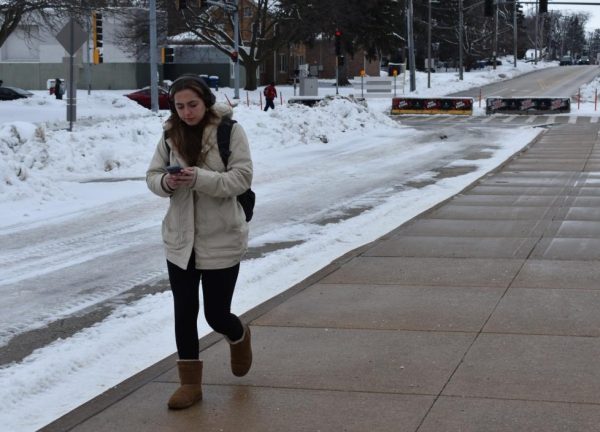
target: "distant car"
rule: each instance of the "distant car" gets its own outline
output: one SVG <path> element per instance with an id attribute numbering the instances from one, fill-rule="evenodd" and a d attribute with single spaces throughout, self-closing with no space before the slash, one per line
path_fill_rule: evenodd
<path id="1" fill-rule="evenodd" d="M 151 98 L 150 87 L 145 87 L 141 89 L 125 95 L 125 96 L 143 106 L 146 108 L 151 109 Z M 158 101 L 159 109 L 169 109 L 169 100 L 168 91 L 162 87 L 158 87 Z"/>
<path id="2" fill-rule="evenodd" d="M 585 56 L 583 56 L 578 60 L 577 64 L 580 65 L 590 65 L 590 61 L 589 57 Z"/>
<path id="3" fill-rule="evenodd" d="M 569 65 L 573 65 L 573 59 L 569 56 L 564 56 L 560 58 L 559 64 L 560 66 Z"/>
<path id="4" fill-rule="evenodd" d="M 489 66 L 493 66 L 494 64 L 494 60 L 492 59 L 486 59 L 486 64 Z M 497 66 L 502 65 L 502 62 L 500 60 L 496 59 L 495 62 Z"/>
<path id="5" fill-rule="evenodd" d="M 27 98 L 33 96 L 33 93 L 16 87 L 0 87 L 0 100 L 14 100 L 23 98 Z"/>

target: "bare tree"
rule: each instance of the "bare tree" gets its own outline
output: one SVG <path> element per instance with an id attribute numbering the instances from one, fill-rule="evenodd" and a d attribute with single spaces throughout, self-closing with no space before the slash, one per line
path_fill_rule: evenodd
<path id="1" fill-rule="evenodd" d="M 133 55 L 144 62 L 149 60 L 150 27 L 148 7 L 149 8 L 148 0 L 140 0 L 138 1 L 129 1 L 127 7 L 115 10 L 115 13 L 119 15 L 123 25 L 121 29 L 117 31 L 115 42 L 120 49 Z M 159 46 L 167 44 L 166 35 L 179 33 L 185 29 L 184 24 L 180 16 L 176 13 L 173 0 L 156 0 L 157 20 L 156 19 L 157 33 L 157 41 Z"/>
<path id="2" fill-rule="evenodd" d="M 8 38 L 21 24 L 24 19 L 28 19 L 28 24 L 37 24 L 51 27 L 55 21 L 56 15 L 48 13 L 48 9 L 53 7 L 53 1 L 17 0 L 12 0 L 5 2 L 0 2 L 0 45 L 1 47 Z M 26 29 L 31 27 L 23 27 Z"/>
<path id="3" fill-rule="evenodd" d="M 297 8 L 281 9 L 279 1 L 271 0 L 254 0 L 250 25 L 241 29 L 238 41 L 239 49 L 238 58 L 245 68 L 246 74 L 246 90 L 253 90 L 257 88 L 256 72 L 260 64 L 272 56 L 274 52 L 296 40 L 301 30 L 301 17 Z M 235 56 L 234 23 L 234 13 L 228 8 L 208 5 L 200 7 L 190 7 L 182 11 L 181 15 L 186 28 L 205 43 L 214 46 L 220 51 L 231 57 Z"/>
<path id="4" fill-rule="evenodd" d="M 84 16 L 89 16 L 91 10 L 98 10 L 103 8 L 130 5 L 136 2 L 120 0 L 0 0 L 0 47 L 4 44 L 10 35 L 19 27 L 26 32 L 35 25 L 56 31 L 66 22 L 65 18 L 74 18 L 81 22 Z"/>

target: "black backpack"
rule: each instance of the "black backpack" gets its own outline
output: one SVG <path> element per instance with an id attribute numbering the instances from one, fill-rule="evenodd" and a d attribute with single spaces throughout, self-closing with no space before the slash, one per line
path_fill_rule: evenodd
<path id="1" fill-rule="evenodd" d="M 230 157 L 231 152 L 229 148 L 231 132 L 236 121 L 228 117 L 224 117 L 219 125 L 217 129 L 217 138 L 219 153 L 227 171 L 229 155 Z M 253 211 L 255 204 L 255 193 L 250 188 L 236 197 L 243 208 L 247 223 L 253 218 Z"/>
<path id="2" fill-rule="evenodd" d="M 232 128 L 236 121 L 228 117 L 223 117 L 217 129 L 217 138 L 219 153 L 226 170 L 227 170 L 228 160 L 231 153 L 229 147 Z M 253 216 L 253 211 L 255 204 L 255 193 L 250 188 L 236 197 L 244 210 L 246 222 L 249 222 Z M 170 148 L 166 141 L 167 135 L 165 131 L 165 144 L 167 149 L 170 153 Z"/>

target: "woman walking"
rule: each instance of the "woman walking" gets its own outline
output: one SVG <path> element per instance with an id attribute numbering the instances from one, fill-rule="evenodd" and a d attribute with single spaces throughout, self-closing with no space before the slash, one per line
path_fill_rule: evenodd
<path id="1" fill-rule="evenodd" d="M 230 310 L 241 259 L 247 249 L 248 227 L 243 210 L 236 197 L 250 187 L 253 171 L 248 142 L 243 128 L 236 122 L 232 127 L 229 148 L 231 152 L 226 168 L 220 156 L 217 140 L 217 128 L 222 118 L 231 115 L 232 111 L 227 105 L 215 104 L 215 96 L 202 78 L 194 75 L 183 75 L 173 82 L 169 92 L 171 115 L 164 125 L 164 133 L 157 146 L 146 177 L 149 189 L 158 196 L 170 198 L 170 205 L 162 224 L 162 235 L 166 253 L 168 273 L 174 301 L 176 343 L 179 359 L 177 364 L 181 385 L 169 399 L 168 406 L 172 409 L 184 409 L 201 400 L 202 362 L 199 358 L 197 319 L 199 311 L 199 285 L 202 280 L 202 293 L 205 318 L 213 330 L 224 335 L 230 344 L 231 368 L 234 375 L 243 376 L 249 371 L 252 361 L 250 328 L 242 323 Z"/>

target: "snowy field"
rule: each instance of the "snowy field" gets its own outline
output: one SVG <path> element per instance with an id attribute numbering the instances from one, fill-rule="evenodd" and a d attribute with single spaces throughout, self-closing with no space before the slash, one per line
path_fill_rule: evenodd
<path id="1" fill-rule="evenodd" d="M 486 128 L 473 136 L 450 131 L 447 140 L 440 140 L 436 131 L 415 130 L 389 118 L 390 100 L 369 100 L 367 107 L 344 98 L 332 100 L 317 108 L 276 104 L 276 111 L 262 112 L 259 106 L 259 91 L 247 93 L 243 89 L 233 115 L 245 128 L 252 150 L 255 173 L 253 188 L 257 194 L 256 220 L 251 221 L 250 247 L 294 241 L 298 244 L 243 262 L 232 310 L 239 315 L 294 285 L 341 255 L 375 239 L 457 192 L 499 165 L 530 142 L 541 130 L 528 127 L 505 129 Z M 31 99 L 0 103 L 0 235 L 14 235 L 39 227 L 51 227 L 91 214 L 140 202 L 154 209 L 138 216 L 138 222 L 150 230 L 155 245 L 159 245 L 160 220 L 168 203 L 147 191 L 143 178 L 168 112 L 154 114 L 122 96 L 126 91 L 78 91 L 78 120 L 72 133 L 65 130 L 65 101 L 58 101 L 44 92 L 36 92 Z M 127 378 L 174 352 L 171 293 L 165 291 L 119 307 L 106 320 L 37 350 L 23 360 L 0 367 L 0 431 L 34 431 Z M 455 73 L 437 73 L 431 75 L 432 89 L 427 89 L 427 74 L 417 73 L 417 96 L 440 96 L 505 79 L 536 69 L 530 62 L 514 68 L 506 58 L 498 69 L 465 73 L 461 82 Z M 475 147 L 489 154 L 488 158 L 476 160 L 452 160 L 448 166 L 469 164 L 474 171 L 458 177 L 438 179 L 433 171 L 416 169 L 435 154 L 454 154 Z M 0 346 L 6 345 L 18 333 L 40 327 L 61 316 L 88 305 L 81 301 L 47 315 L 22 312 L 22 324 L 0 322 Z M 0 268 L 0 293 L 10 293 L 14 283 L 30 276 L 52 275 L 77 261 L 74 256 L 59 264 Z M 431 180 L 431 184 L 419 189 L 399 184 L 375 187 L 374 177 L 405 172 L 404 182 Z M 582 90 L 584 101 L 579 112 L 574 104 L 574 114 L 595 115 L 594 98 L 597 81 Z M 5 263 L 18 253 L 4 244 L 0 250 L 0 262 Z M 233 90 L 225 87 L 216 93 L 219 103 L 233 98 Z M 278 87 L 285 101 L 294 94 L 292 87 Z M 200 336 L 210 332 L 201 315 L 199 322 Z M 167 270 L 160 267 L 152 278 L 164 278 Z M 321 88 L 321 95 L 335 94 L 335 87 Z M 339 94 L 346 95 L 357 92 L 342 86 Z M 155 255 L 162 258 L 162 248 L 155 246 Z M 335 222 L 315 223 L 325 216 Z M 15 309 L 23 299 L 15 294 Z M 476 108 L 475 115 L 484 115 L 483 108 Z M 83 254 L 76 259 L 84 263 L 88 257 Z M 40 245 L 57 239 L 39 239 Z M 56 237 L 68 237 L 68 233 L 56 233 Z"/>

